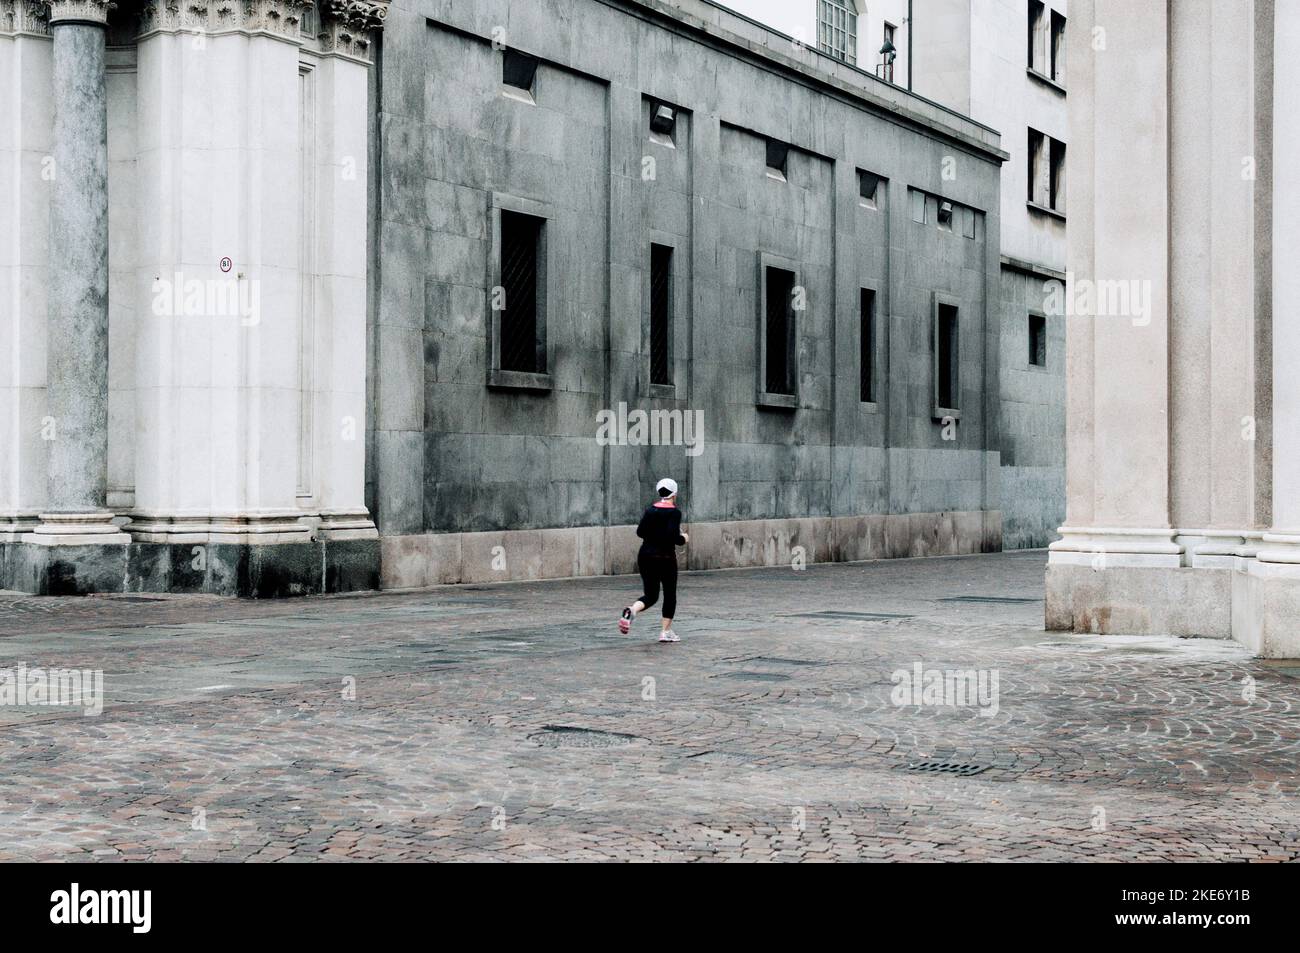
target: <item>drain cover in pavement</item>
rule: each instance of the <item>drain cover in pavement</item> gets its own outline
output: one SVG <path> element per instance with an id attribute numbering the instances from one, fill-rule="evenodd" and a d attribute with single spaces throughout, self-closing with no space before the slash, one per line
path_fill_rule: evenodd
<path id="1" fill-rule="evenodd" d="M 803 618 L 844 619 L 872 621 L 879 621 L 897 619 L 909 619 L 914 617 L 906 614 L 862 612 L 834 610 L 824 610 L 815 612 L 791 614 L 790 617 Z"/>
<path id="2" fill-rule="evenodd" d="M 989 769 L 990 765 L 941 761 L 922 761 L 908 764 L 904 770 L 927 773 L 942 774 L 962 776 L 971 776 L 979 774 Z"/>
<path id="3" fill-rule="evenodd" d="M 971 595 L 970 596 L 948 597 L 937 601 L 944 602 L 973 603 L 984 604 L 1030 604 L 1044 601 L 1037 598 L 1027 598 Z"/>
<path id="4" fill-rule="evenodd" d="M 536 744 L 545 747 L 587 748 L 627 746 L 649 744 L 648 740 L 634 735 L 573 726 L 548 725 L 543 727 L 541 731 L 531 734 L 527 737 Z"/>
<path id="5" fill-rule="evenodd" d="M 719 678 L 725 678 L 741 680 L 760 681 L 783 681 L 791 679 L 789 675 L 779 673 L 738 671 L 720 674 L 710 677 Z"/>

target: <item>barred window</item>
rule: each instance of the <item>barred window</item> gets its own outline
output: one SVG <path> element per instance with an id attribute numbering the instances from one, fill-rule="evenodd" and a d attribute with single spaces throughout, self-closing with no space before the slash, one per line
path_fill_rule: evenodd
<path id="1" fill-rule="evenodd" d="M 850 64 L 856 65 L 857 39 L 857 17 L 855 0 L 819 0 L 818 29 L 818 47 L 820 51 Z"/>
<path id="2" fill-rule="evenodd" d="M 500 271 L 504 300 L 500 323 L 500 366 L 502 370 L 546 374 L 544 340 L 538 333 L 539 313 L 539 256 L 544 220 L 533 216 L 502 210 L 501 217 Z"/>
<path id="3" fill-rule="evenodd" d="M 765 389 L 768 393 L 782 395 L 795 395 L 794 354 L 796 338 L 796 315 L 793 305 L 796 276 L 792 271 L 769 266 L 765 271 L 766 293 L 766 362 L 764 370 Z"/>
<path id="4" fill-rule="evenodd" d="M 673 248 L 663 245 L 651 244 L 651 272 L 650 287 L 651 301 L 650 314 L 651 384 L 671 385 L 673 381 L 671 358 L 672 286 L 672 264 Z"/>

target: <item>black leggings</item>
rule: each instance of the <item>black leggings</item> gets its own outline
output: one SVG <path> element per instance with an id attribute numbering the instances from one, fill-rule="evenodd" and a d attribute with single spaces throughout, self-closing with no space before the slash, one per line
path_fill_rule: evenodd
<path id="1" fill-rule="evenodd" d="M 644 593 L 639 600 L 647 608 L 653 606 L 658 599 L 661 585 L 663 589 L 664 599 L 662 611 L 663 618 L 670 619 L 674 617 L 676 608 L 677 562 L 675 557 L 648 556 L 643 554 L 638 557 L 638 567 L 643 581 Z"/>

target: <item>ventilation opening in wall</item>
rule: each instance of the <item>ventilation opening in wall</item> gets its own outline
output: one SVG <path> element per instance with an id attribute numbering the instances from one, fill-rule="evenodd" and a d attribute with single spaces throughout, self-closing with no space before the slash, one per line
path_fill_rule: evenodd
<path id="1" fill-rule="evenodd" d="M 768 394 L 791 395 L 795 394 L 794 359 L 796 313 L 794 307 L 796 276 L 792 271 L 768 266 L 765 270 L 766 299 L 764 387 Z"/>
<path id="2" fill-rule="evenodd" d="M 1046 320 L 1044 315 L 1030 314 L 1028 318 L 1028 359 L 1030 366 L 1039 367 L 1047 367 L 1047 357 Z"/>
<path id="3" fill-rule="evenodd" d="M 936 411 L 956 411 L 959 407 L 959 312 L 957 306 L 941 302 L 937 305 L 935 324 L 935 397 Z"/>
<path id="4" fill-rule="evenodd" d="M 859 169 L 858 174 L 859 182 L 860 204 L 864 207 L 874 209 L 879 208 L 878 193 L 882 177 L 874 173 Z"/>
<path id="5" fill-rule="evenodd" d="M 870 289 L 860 289 L 860 401 L 866 403 L 876 403 L 876 377 L 875 370 L 876 334 L 875 291 Z"/>
<path id="6" fill-rule="evenodd" d="M 650 101 L 650 129 L 649 138 L 654 142 L 675 149 L 676 110 L 667 104 Z"/>
<path id="7" fill-rule="evenodd" d="M 508 49 L 503 51 L 502 68 L 502 80 L 506 92 L 518 97 L 522 94 L 526 94 L 528 101 L 534 101 L 534 87 L 539 63 L 538 58 Z"/>
<path id="8" fill-rule="evenodd" d="M 789 148 L 787 144 L 774 140 L 768 139 L 766 143 L 766 171 L 768 176 L 783 182 L 787 180 Z"/>
<path id="9" fill-rule="evenodd" d="M 540 278 L 545 220 L 529 215 L 501 210 L 500 274 L 504 299 L 500 317 L 500 366 L 502 370 L 535 373 L 546 373 L 544 339 L 541 333 L 544 298 Z"/>
<path id="10" fill-rule="evenodd" d="M 672 386 L 673 381 L 671 355 L 672 303 L 672 264 L 673 248 L 653 243 L 651 247 L 650 310 L 650 372 L 652 384 Z"/>
<path id="11" fill-rule="evenodd" d="M 941 230 L 952 231 L 953 227 L 954 208 L 951 202 L 941 201 L 938 207 L 938 225 Z"/>

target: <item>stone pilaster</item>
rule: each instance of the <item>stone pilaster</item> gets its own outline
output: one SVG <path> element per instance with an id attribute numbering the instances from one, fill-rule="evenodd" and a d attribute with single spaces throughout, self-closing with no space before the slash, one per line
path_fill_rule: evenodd
<path id="1" fill-rule="evenodd" d="M 107 509 L 108 393 L 108 268 L 107 97 L 105 79 L 105 32 L 111 4 L 105 0 L 52 0 L 48 19 L 53 40 L 54 127 L 50 211 L 47 376 L 48 415 L 54 430 L 48 442 L 47 499 L 39 523 L 28 540 L 43 545 L 121 544 L 128 541 Z"/>

